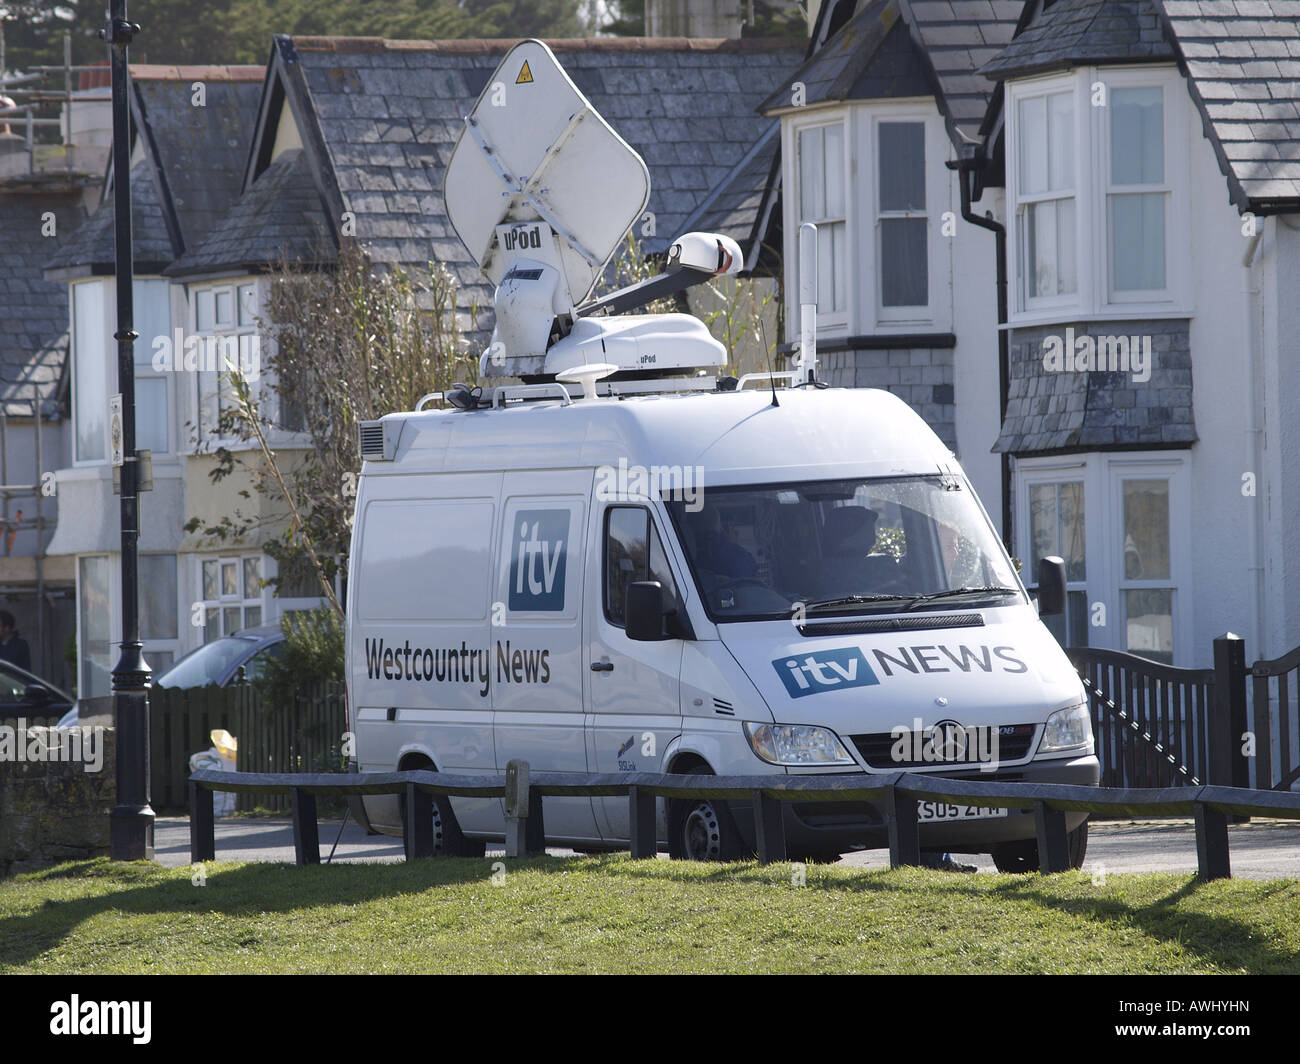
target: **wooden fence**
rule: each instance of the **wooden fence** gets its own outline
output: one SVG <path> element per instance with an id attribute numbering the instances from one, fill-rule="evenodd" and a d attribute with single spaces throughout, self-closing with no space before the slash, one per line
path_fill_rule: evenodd
<path id="1" fill-rule="evenodd" d="M 188 808 L 189 757 L 211 747 L 210 731 L 222 727 L 238 740 L 237 768 L 244 772 L 319 772 L 343 771 L 338 753 L 346 725 L 345 694 L 343 684 L 319 681 L 303 685 L 292 706 L 273 706 L 251 685 L 174 690 L 156 688 L 150 692 L 152 806 L 159 812 L 180 812 Z M 290 804 L 283 795 L 267 795 L 262 803 L 265 808 L 287 810 Z M 237 808 L 252 809 L 257 801 L 256 796 L 240 794 Z"/>

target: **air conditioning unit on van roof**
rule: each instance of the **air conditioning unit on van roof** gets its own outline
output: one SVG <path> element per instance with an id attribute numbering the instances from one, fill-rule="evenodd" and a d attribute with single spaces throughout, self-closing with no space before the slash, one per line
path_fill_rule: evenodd
<path id="1" fill-rule="evenodd" d="M 401 430 L 401 422 L 391 420 L 374 420 L 359 422 L 359 446 L 362 461 L 394 461 Z"/>
<path id="2" fill-rule="evenodd" d="M 734 240 L 717 234 L 687 233 L 673 242 L 663 274 L 594 300 L 590 294 L 633 224 L 643 217 L 650 193 L 649 171 L 639 154 L 598 114 L 543 42 L 529 39 L 508 51 L 466 121 L 446 170 L 444 196 L 452 227 L 495 287 L 496 328 L 479 364 L 481 377 L 518 377 L 537 383 L 555 380 L 644 379 L 719 368 L 728 354 L 700 320 L 688 314 L 618 316 L 721 274 L 736 274 L 743 268 L 743 257 Z"/>

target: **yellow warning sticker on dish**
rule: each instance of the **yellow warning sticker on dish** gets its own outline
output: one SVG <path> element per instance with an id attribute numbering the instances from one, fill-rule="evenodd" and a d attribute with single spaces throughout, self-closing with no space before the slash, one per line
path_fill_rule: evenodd
<path id="1" fill-rule="evenodd" d="M 523 64 L 516 80 L 516 84 L 532 83 L 534 81 L 527 59 Z"/>

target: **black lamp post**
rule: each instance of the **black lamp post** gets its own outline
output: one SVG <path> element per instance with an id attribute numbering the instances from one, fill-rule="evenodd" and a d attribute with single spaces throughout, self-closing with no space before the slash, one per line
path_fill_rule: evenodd
<path id="1" fill-rule="evenodd" d="M 123 460 L 120 482 L 122 605 L 122 653 L 112 673 L 117 729 L 116 739 L 117 803 L 109 821 L 112 860 L 151 860 L 154 855 L 154 812 L 150 805 L 150 747 L 148 699 L 152 671 L 143 655 L 139 634 L 138 599 L 138 466 L 135 448 L 135 391 L 133 301 L 133 261 L 130 178 L 130 121 L 128 47 L 140 27 L 127 21 L 126 0 L 112 0 L 108 24 L 100 36 L 109 42 L 111 66 L 115 227 L 115 274 L 117 307 L 118 383 L 121 396 L 121 441 Z"/>

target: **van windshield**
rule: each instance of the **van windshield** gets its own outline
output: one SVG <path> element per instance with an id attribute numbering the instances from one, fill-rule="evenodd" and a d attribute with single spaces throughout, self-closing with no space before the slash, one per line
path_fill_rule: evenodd
<path id="1" fill-rule="evenodd" d="M 967 607 L 1025 601 L 1023 590 L 1002 546 L 968 485 L 959 477 L 934 475 L 878 479 L 854 479 L 788 484 L 709 488 L 693 501 L 665 499 L 708 612 L 715 622 L 788 618 L 801 606 L 806 613 L 881 612 Z"/>

